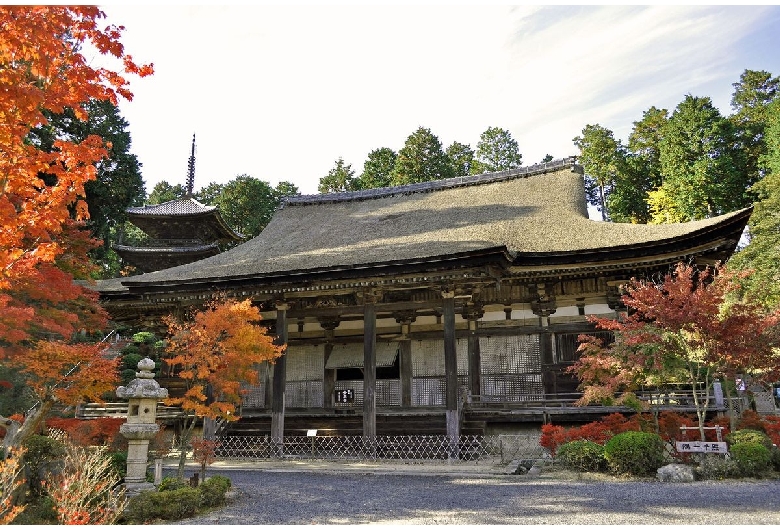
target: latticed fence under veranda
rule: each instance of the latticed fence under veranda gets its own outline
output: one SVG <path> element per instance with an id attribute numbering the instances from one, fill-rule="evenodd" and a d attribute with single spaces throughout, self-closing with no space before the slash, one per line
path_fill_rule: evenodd
<path id="1" fill-rule="evenodd" d="M 483 461 L 497 464 L 510 462 L 514 460 L 538 460 L 548 458 L 547 452 L 539 444 L 539 434 L 460 436 L 455 443 L 446 435 L 377 436 L 372 438 L 360 436 L 286 436 L 280 441 L 274 440 L 269 436 L 219 436 L 217 452 L 218 458 L 229 460 L 246 460 L 303 459 L 377 461 L 383 460 L 404 461 L 433 461 L 440 460 Z"/>

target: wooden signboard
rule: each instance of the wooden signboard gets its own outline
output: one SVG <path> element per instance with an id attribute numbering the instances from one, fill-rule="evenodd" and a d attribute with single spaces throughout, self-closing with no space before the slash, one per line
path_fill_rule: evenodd
<path id="1" fill-rule="evenodd" d="M 337 390 L 335 393 L 335 403 L 354 403 L 354 389 L 347 389 L 345 390 Z"/>
<path id="2" fill-rule="evenodd" d="M 728 452 L 727 442 L 712 442 L 690 441 L 676 441 L 676 450 L 679 452 L 696 452 L 709 453 L 724 454 Z"/>

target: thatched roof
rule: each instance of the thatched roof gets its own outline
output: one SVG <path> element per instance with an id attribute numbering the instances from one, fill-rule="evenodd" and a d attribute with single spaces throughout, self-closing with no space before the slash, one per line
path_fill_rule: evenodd
<path id="1" fill-rule="evenodd" d="M 369 269 L 373 266 L 388 263 L 419 263 L 445 256 L 504 248 L 515 263 L 542 256 L 574 257 L 583 253 L 599 253 L 616 248 L 650 247 L 712 229 L 736 216 L 747 218 L 744 211 L 705 220 L 680 224 L 644 225 L 597 222 L 588 218 L 582 171 L 571 158 L 520 170 L 363 192 L 296 197 L 286 202 L 259 236 L 219 255 L 178 267 L 124 279 L 127 285 L 197 283 L 208 279 L 256 278 L 315 271 Z"/>

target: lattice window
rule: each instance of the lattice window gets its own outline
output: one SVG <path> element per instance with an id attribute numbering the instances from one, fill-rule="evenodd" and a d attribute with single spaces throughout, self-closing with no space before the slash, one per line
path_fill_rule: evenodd
<path id="1" fill-rule="evenodd" d="M 376 380 L 376 402 L 377 406 L 400 406 L 401 402 L 400 395 L 401 393 L 400 380 L 393 379 Z"/>
<path id="2" fill-rule="evenodd" d="M 608 331 L 599 331 L 601 332 L 578 333 L 558 333 L 553 336 L 553 348 L 556 353 L 556 363 L 573 363 L 580 357 L 576 350 L 579 346 L 578 336 L 582 334 L 592 335 L 601 339 L 607 344 L 611 343 L 613 339 L 612 333 Z"/>
<path id="3" fill-rule="evenodd" d="M 324 345 L 306 345 L 300 346 L 288 347 L 286 355 L 286 379 L 288 383 L 294 381 L 318 381 L 322 382 L 324 371 Z"/>
<path id="4" fill-rule="evenodd" d="M 419 377 L 412 380 L 412 404 L 415 406 L 430 406 L 445 405 L 446 382 L 444 377 Z"/>
<path id="5" fill-rule="evenodd" d="M 243 387 L 246 393 L 242 397 L 242 406 L 253 408 L 261 408 L 265 407 L 265 383 L 261 383 L 258 385 L 244 385 Z"/>
<path id="6" fill-rule="evenodd" d="M 412 373 L 413 377 L 440 376 L 445 375 L 444 348 L 444 339 L 439 340 L 412 341 Z M 459 375 L 466 375 L 468 372 L 468 343 L 467 339 L 456 339 L 457 371 Z"/>
<path id="7" fill-rule="evenodd" d="M 285 407 L 301 407 L 306 408 L 323 406 L 323 385 L 322 381 L 287 381 L 285 388 Z"/>
<path id="8" fill-rule="evenodd" d="M 481 373 L 485 375 L 498 374 L 514 374 L 537 373 L 541 372 L 541 357 L 538 335 L 519 335 L 517 336 L 502 336 L 480 337 Z"/>
<path id="9" fill-rule="evenodd" d="M 523 374 L 509 375 L 490 375 L 481 377 L 481 400 L 485 402 L 510 402 L 537 401 L 543 399 L 544 395 L 544 388 L 541 374 Z"/>

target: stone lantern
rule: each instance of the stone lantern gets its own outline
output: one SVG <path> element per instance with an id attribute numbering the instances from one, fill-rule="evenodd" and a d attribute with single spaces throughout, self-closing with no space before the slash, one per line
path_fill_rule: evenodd
<path id="1" fill-rule="evenodd" d="M 138 362 L 138 371 L 135 379 L 130 382 L 127 387 L 121 386 L 116 389 L 116 397 L 129 399 L 127 421 L 120 428 L 120 432 L 128 441 L 127 473 L 124 482 L 128 494 L 132 495 L 146 489 L 155 487 L 146 481 L 146 474 L 149 442 L 159 430 L 156 420 L 156 409 L 158 400 L 168 398 L 168 391 L 160 386 L 154 379 L 153 370 L 155 366 L 155 362 L 147 357 Z"/>

